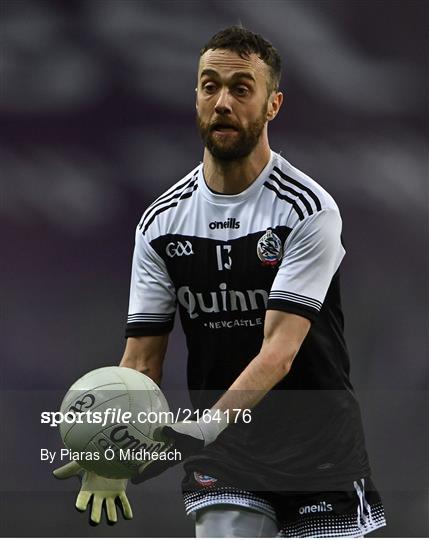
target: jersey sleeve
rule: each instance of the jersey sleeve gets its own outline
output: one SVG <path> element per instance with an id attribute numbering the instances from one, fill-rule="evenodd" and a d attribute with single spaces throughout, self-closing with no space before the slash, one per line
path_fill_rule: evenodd
<path id="1" fill-rule="evenodd" d="M 300 222 L 293 230 L 286 241 L 283 259 L 273 283 L 268 300 L 267 309 L 279 310 L 297 314 L 314 321 L 321 309 L 332 279 L 340 264 L 345 252 L 341 242 L 342 221 L 338 210 L 333 208 L 322 210 Z"/>
<path id="2" fill-rule="evenodd" d="M 125 337 L 152 335 L 162 335 L 170 332 L 173 327 L 176 308 L 176 298 L 175 289 L 167 270 L 164 262 L 137 227 L 135 244 L 132 265 L 130 293 L 128 314 Z"/>

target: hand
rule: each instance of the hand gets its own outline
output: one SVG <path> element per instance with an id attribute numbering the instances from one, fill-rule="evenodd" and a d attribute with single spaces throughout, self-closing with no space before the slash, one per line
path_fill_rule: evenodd
<path id="1" fill-rule="evenodd" d="M 138 484 L 151 478 L 157 476 L 169 468 L 181 462 L 187 458 L 203 449 L 207 445 L 212 443 L 228 424 L 227 415 L 220 411 L 211 409 L 208 414 L 204 415 L 196 421 L 179 422 L 171 424 L 167 424 L 156 429 L 153 436 L 155 440 L 169 444 L 168 451 L 177 451 L 179 456 L 178 459 L 172 460 L 155 461 L 142 465 L 139 470 L 139 474 L 131 479 L 132 484 Z"/>
<path id="2" fill-rule="evenodd" d="M 82 512 L 86 511 L 89 503 L 91 504 L 90 523 L 96 525 L 100 524 L 103 505 L 104 501 L 106 505 L 107 517 L 109 524 L 113 524 L 117 522 L 116 500 L 118 499 L 121 505 L 124 518 L 129 519 L 133 518 L 132 510 L 125 492 L 127 484 L 127 479 L 110 479 L 102 477 L 92 472 L 86 471 L 76 462 L 73 461 L 53 471 L 54 476 L 59 479 L 66 479 L 78 475 L 82 477 L 82 487 L 77 497 L 75 505 L 78 510 Z"/>

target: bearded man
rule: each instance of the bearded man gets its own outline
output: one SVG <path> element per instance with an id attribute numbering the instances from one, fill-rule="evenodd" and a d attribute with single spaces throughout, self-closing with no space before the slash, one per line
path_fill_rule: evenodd
<path id="1" fill-rule="evenodd" d="M 187 513 L 195 518 L 196 537 L 299 537 L 360 536 L 385 525 L 382 502 L 372 482 L 359 409 L 349 377 L 349 358 L 344 338 L 339 276 L 344 250 L 341 241 L 342 220 L 334 199 L 317 183 L 269 148 L 268 127 L 280 111 L 284 96 L 279 90 L 282 60 L 274 47 L 264 38 L 241 27 L 229 27 L 214 35 L 201 51 L 196 92 L 197 121 L 204 145 L 203 162 L 148 207 L 137 228 L 132 273 L 126 348 L 120 365 L 136 369 L 160 384 L 163 361 L 177 306 L 187 341 L 189 391 L 198 416 L 191 422 L 179 422 L 161 427 L 157 436 L 180 450 L 185 459 L 184 498 Z M 100 522 L 102 501 L 106 500 L 108 520 L 117 521 L 113 499 L 119 497 L 129 518 L 132 514 L 124 492 L 126 481 L 103 479 L 87 472 L 77 506 L 84 511 L 93 494 L 92 521 Z M 155 463 L 143 468 L 135 483 L 161 473 L 166 463 Z M 55 471 L 57 476 L 66 477 L 77 469 L 73 464 Z"/>

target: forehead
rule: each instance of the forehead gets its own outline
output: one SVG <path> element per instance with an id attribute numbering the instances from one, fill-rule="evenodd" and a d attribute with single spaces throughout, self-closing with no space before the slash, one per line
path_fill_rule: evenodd
<path id="1" fill-rule="evenodd" d="M 235 73 L 241 72 L 248 73 L 253 76 L 256 80 L 261 79 L 266 80 L 268 73 L 268 66 L 253 52 L 249 57 L 243 58 L 235 52 L 223 49 L 210 49 L 201 56 L 199 64 L 198 77 L 200 78 L 204 70 L 214 70 L 222 77 L 228 78 L 233 77 Z"/>

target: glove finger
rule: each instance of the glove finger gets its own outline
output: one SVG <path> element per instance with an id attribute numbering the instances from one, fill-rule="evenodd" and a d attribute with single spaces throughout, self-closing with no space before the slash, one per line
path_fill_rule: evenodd
<path id="1" fill-rule="evenodd" d="M 78 495 L 76 501 L 75 505 L 78 511 L 84 512 L 87 508 L 89 502 L 92 496 L 92 492 L 88 491 L 81 490 Z"/>
<path id="2" fill-rule="evenodd" d="M 106 500 L 106 504 L 107 516 L 109 522 L 112 523 L 116 523 L 117 521 L 117 513 L 114 498 L 110 497 L 109 496 Z"/>
<path id="3" fill-rule="evenodd" d="M 91 512 L 90 519 L 93 524 L 97 525 L 100 523 L 101 519 L 102 510 L 103 502 L 103 497 L 100 497 L 96 492 L 93 499 Z"/>
<path id="4" fill-rule="evenodd" d="M 58 479 L 66 479 L 76 475 L 80 473 L 82 469 L 82 468 L 77 462 L 73 461 L 71 461 L 65 465 L 56 469 L 53 471 L 53 475 Z"/>
<path id="5" fill-rule="evenodd" d="M 131 506 L 125 492 L 121 492 L 118 496 L 121 502 L 123 515 L 125 519 L 131 519 L 133 518 L 133 514 Z"/>

